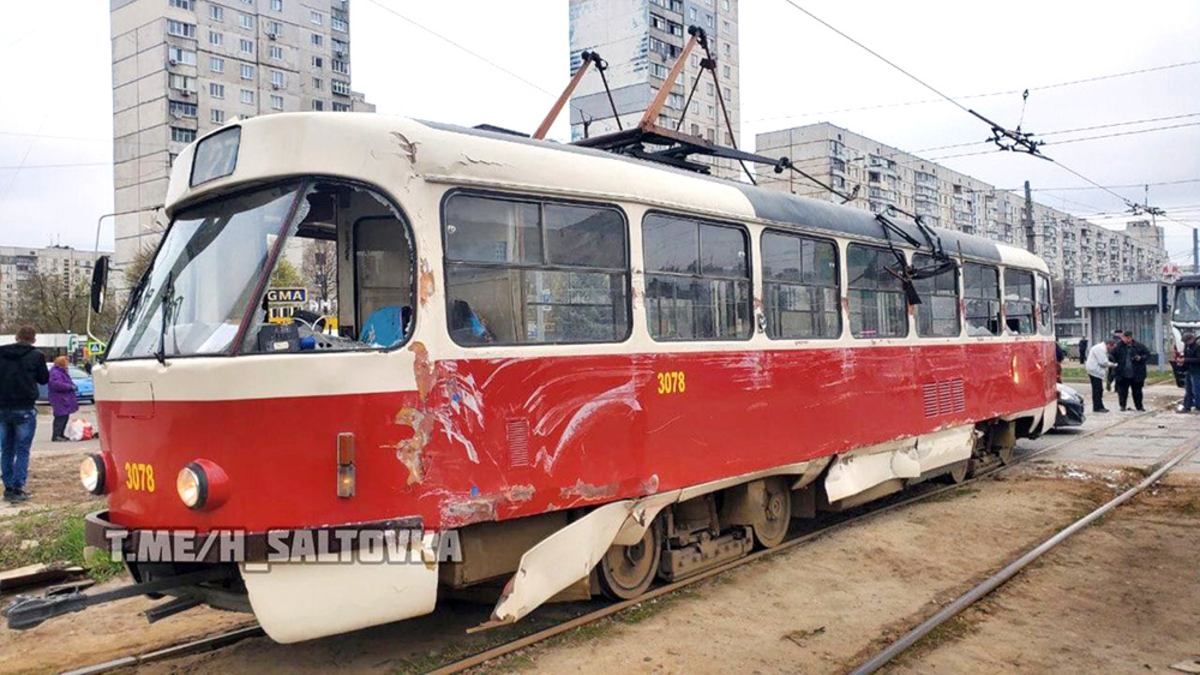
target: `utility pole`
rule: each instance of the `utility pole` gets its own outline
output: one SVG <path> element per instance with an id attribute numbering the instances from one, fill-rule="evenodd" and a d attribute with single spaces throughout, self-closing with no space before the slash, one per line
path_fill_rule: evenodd
<path id="1" fill-rule="evenodd" d="M 1036 247 L 1036 235 L 1034 225 L 1030 182 L 1027 179 L 1024 183 L 1024 193 L 1025 197 L 1023 221 L 1026 234 L 1026 247 L 1032 253 L 1037 254 Z"/>
<path id="2" fill-rule="evenodd" d="M 1193 248 L 1193 274 L 1200 274 L 1200 228 L 1193 228 L 1192 240 Z"/>

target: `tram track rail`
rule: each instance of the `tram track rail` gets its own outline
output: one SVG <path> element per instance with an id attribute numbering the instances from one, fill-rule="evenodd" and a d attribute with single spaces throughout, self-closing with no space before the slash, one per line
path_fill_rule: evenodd
<path id="1" fill-rule="evenodd" d="M 790 537 L 776 547 L 755 551 L 745 556 L 713 567 L 681 580 L 654 586 L 638 597 L 609 604 L 477 653 L 443 665 L 429 672 L 433 675 L 447 675 L 465 671 L 587 625 L 603 620 L 640 604 L 668 596 L 682 589 L 742 566 L 789 550 L 910 505 L 961 489 L 978 482 L 993 478 L 1010 469 L 1070 444 L 1110 433 L 1114 430 L 1167 408 L 1155 408 L 1150 411 L 1133 415 L 1107 426 L 1073 434 L 1056 443 L 1020 454 L 1009 464 L 994 462 L 981 471 L 959 483 L 937 486 L 931 483 L 924 483 L 915 488 L 918 492 L 885 498 L 883 502 L 856 507 L 832 522 Z M 250 638 L 263 637 L 265 633 L 255 622 L 248 625 L 207 637 L 189 640 L 148 652 L 126 656 L 68 671 L 64 675 L 95 675 L 215 651 Z"/>

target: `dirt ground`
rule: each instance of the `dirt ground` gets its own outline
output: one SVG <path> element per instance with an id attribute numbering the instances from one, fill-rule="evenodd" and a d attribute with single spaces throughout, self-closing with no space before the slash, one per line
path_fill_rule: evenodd
<path id="1" fill-rule="evenodd" d="M 923 644 L 890 671 L 899 673 L 1080 672 L 1132 673 L 1167 672 L 1171 664 L 1200 655 L 1200 481 L 1171 477 L 1165 484 L 1143 493 L 1096 526 L 1086 530 L 1042 558 L 992 596 L 959 616 L 935 639 Z"/>

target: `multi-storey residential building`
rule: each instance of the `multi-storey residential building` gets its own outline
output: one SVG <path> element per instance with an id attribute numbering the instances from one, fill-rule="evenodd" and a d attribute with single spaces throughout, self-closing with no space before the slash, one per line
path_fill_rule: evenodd
<path id="1" fill-rule="evenodd" d="M 572 140 L 617 131 L 618 121 L 613 114 L 614 103 L 623 129 L 635 126 L 660 89 L 689 38 L 688 27 L 697 26 L 704 29 L 715 65 L 716 80 L 701 65 L 706 53 L 698 47 L 690 53 L 659 117 L 658 124 L 726 145 L 737 144 L 740 122 L 738 20 L 738 0 L 570 0 L 570 67 L 573 74 L 581 64 L 581 53 L 586 50 L 598 52 L 610 67 L 605 74 L 612 92 L 613 105 L 609 101 L 600 77 L 592 72 L 582 80 L 569 102 Z M 714 174 L 737 178 L 743 171 L 735 162 L 709 159 Z M 685 114 L 684 108 L 697 77 L 701 77 Z M 720 101 L 724 101 L 731 124 L 727 124 Z"/>
<path id="2" fill-rule="evenodd" d="M 284 111 L 373 111 L 375 107 L 351 89 L 349 0 L 110 0 L 113 76 L 114 181 L 116 218 L 115 264 L 119 267 L 132 260 L 141 249 L 155 244 L 163 225 L 157 209 L 163 202 L 171 164 L 182 148 L 201 134 L 239 118 Z"/>
<path id="3" fill-rule="evenodd" d="M 850 205 L 878 213 L 894 207 L 919 216 L 928 224 L 961 231 L 1028 248 L 1046 260 L 1055 278 L 1081 283 L 1151 280 L 1159 278 L 1166 255 L 1161 228 L 1146 222 L 1131 223 L 1126 231 L 1112 230 L 1035 202 L 1032 206 L 1032 231 L 1025 226 L 1024 195 L 1000 189 L 977 179 L 829 123 L 820 123 L 756 135 L 756 152 L 771 157 L 789 156 L 796 166 L 847 195 L 858 189 Z M 756 168 L 760 185 L 812 197 L 840 201 L 838 197 L 795 174 L 775 174 L 769 166 Z"/>
<path id="4" fill-rule="evenodd" d="M 42 248 L 2 246 L 0 250 L 0 325 L 6 325 L 17 316 L 20 285 L 36 272 L 46 276 L 56 276 L 65 280 L 69 288 L 76 289 L 89 282 L 96 254 L 89 251 L 82 251 L 63 246 L 53 246 Z M 98 255 L 108 255 L 104 251 Z"/>

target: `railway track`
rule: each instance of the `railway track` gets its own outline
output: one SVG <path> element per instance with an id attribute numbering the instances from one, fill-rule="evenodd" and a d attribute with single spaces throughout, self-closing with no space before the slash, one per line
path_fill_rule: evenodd
<path id="1" fill-rule="evenodd" d="M 855 524 L 996 476 L 1006 470 L 1063 447 L 1092 437 L 1106 435 L 1123 426 L 1159 410 L 1133 415 L 1109 426 L 1072 435 L 1048 446 L 1020 454 L 1010 465 L 994 463 L 972 477 L 953 485 L 922 484 L 907 492 L 827 518 L 830 522 L 818 524 L 814 529 L 794 535 L 776 547 L 755 552 L 678 581 L 655 586 L 638 598 L 612 603 L 459 660 L 441 666 L 429 672 L 438 675 L 444 675 L 465 671 L 583 626 L 599 621 L 642 603 L 660 598 L 743 565 L 792 549 Z M 133 654 L 69 671 L 64 675 L 95 675 L 218 650 L 249 638 L 261 637 L 266 634 L 255 623 L 203 638 L 190 640 L 142 654 Z M 942 621 L 964 609 L 969 603 L 960 607 Z M 936 624 L 927 628 L 922 635 L 935 628 Z M 861 670 L 865 673 L 875 670 Z"/>

